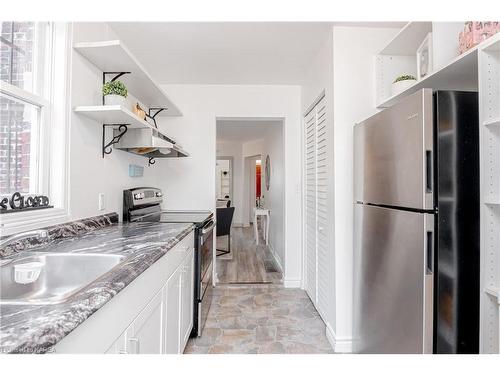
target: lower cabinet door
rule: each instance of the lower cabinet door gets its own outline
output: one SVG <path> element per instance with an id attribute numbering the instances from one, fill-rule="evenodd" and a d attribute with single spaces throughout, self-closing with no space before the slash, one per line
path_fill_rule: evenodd
<path id="1" fill-rule="evenodd" d="M 161 354 L 163 351 L 163 338 L 164 310 L 163 289 L 158 292 L 144 309 L 140 313 L 126 332 L 127 344 L 127 353 L 132 354 Z"/>
<path id="2" fill-rule="evenodd" d="M 180 347 L 180 328 L 179 324 L 180 314 L 180 290 L 182 271 L 182 265 L 176 271 L 169 279 L 165 287 L 166 310 L 165 331 L 165 353 L 170 354 L 179 354 L 181 350 Z"/>
<path id="3" fill-rule="evenodd" d="M 126 332 L 124 332 L 106 351 L 105 354 L 127 354 L 127 350 L 126 345 L 127 341 L 126 340 Z"/>
<path id="4" fill-rule="evenodd" d="M 180 351 L 183 352 L 190 335 L 193 325 L 193 310 L 194 288 L 194 253 L 192 250 L 182 265 L 181 288 L 181 300 L 180 323 Z"/>

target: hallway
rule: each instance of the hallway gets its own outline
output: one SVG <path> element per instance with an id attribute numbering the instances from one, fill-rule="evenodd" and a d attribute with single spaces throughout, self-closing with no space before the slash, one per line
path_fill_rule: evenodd
<path id="1" fill-rule="evenodd" d="M 282 282 L 282 275 L 271 252 L 262 237 L 262 231 L 259 231 L 260 238 L 259 245 L 256 245 L 253 230 L 253 226 L 243 228 L 239 227 L 231 229 L 231 253 L 223 255 L 217 257 L 217 271 L 219 284 L 233 284 L 266 283 L 279 284 Z M 227 237 L 219 237 L 217 240 L 217 249 L 227 249 Z"/>
<path id="2" fill-rule="evenodd" d="M 305 292 L 300 289 L 285 289 L 282 285 L 269 285 L 244 286 L 236 285 L 225 285 L 216 287 L 213 301 L 202 337 L 189 340 L 184 353 L 189 354 L 319 354 L 334 353 L 325 335 L 325 325 Z"/>

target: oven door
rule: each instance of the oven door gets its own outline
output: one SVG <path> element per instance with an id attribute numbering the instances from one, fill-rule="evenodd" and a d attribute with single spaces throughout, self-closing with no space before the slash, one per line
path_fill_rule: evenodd
<path id="1" fill-rule="evenodd" d="M 200 260 L 199 265 L 199 277 L 198 298 L 197 335 L 201 336 L 208 314 L 211 305 L 213 293 L 213 281 L 212 277 L 213 271 L 213 248 L 215 221 L 210 221 L 200 230 L 198 247 Z"/>
<path id="2" fill-rule="evenodd" d="M 205 279 L 206 273 L 211 269 L 213 258 L 213 233 L 215 226 L 215 221 L 211 220 L 200 230 L 199 241 L 198 247 L 200 252 L 200 278 L 201 280 Z"/>

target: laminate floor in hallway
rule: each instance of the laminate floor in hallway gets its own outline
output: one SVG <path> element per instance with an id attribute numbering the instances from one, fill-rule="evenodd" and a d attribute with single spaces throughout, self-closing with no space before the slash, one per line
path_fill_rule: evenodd
<path id="1" fill-rule="evenodd" d="M 232 228 L 231 233 L 231 253 L 217 257 L 217 269 L 218 281 L 220 284 L 235 283 L 282 283 L 282 274 L 275 262 L 274 258 L 261 235 L 258 246 L 256 244 L 254 236 L 253 226 L 244 228 Z M 227 237 L 219 237 L 217 240 L 217 249 L 227 249 Z M 259 235 L 263 232 L 259 231 Z"/>
<path id="2" fill-rule="evenodd" d="M 210 310 L 202 337 L 189 340 L 185 350 L 185 354 L 324 354 L 333 352 L 325 334 L 325 325 L 305 292 L 300 289 L 286 289 L 280 285 L 267 284 L 246 286 L 236 285 L 225 285 L 216 287 L 213 302 Z"/>

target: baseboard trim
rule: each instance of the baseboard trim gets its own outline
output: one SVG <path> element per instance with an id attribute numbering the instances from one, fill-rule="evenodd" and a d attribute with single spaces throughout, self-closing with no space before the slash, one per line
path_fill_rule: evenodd
<path id="1" fill-rule="evenodd" d="M 327 338 L 333 349 L 335 353 L 352 353 L 353 348 L 352 345 L 352 337 L 336 337 L 336 335 L 329 323 L 326 323 L 325 333 Z"/>
<path id="2" fill-rule="evenodd" d="M 272 244 L 270 242 L 269 244 L 269 249 L 271 253 L 273 256 L 275 262 L 281 273 L 283 274 L 283 268 L 282 264 L 281 259 L 277 253 L 276 252 Z"/>
<path id="3" fill-rule="evenodd" d="M 285 288 L 300 288 L 301 286 L 301 279 L 289 279 L 285 278 L 283 284 Z"/>

